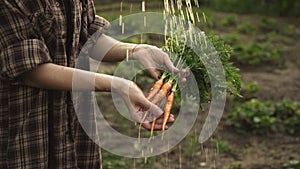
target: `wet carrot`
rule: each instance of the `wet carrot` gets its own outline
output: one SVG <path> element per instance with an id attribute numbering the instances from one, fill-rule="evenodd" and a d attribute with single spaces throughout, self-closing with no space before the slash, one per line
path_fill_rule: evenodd
<path id="1" fill-rule="evenodd" d="M 152 123 L 150 133 L 150 135 L 149 142 L 153 136 L 154 128 L 156 123 L 156 119 L 154 116 Z"/>
<path id="2" fill-rule="evenodd" d="M 150 91 L 147 97 L 148 100 L 151 100 L 160 89 L 163 85 L 163 80 L 165 79 L 161 78 L 158 80 L 157 80 L 150 90 Z"/>
<path id="3" fill-rule="evenodd" d="M 159 104 L 164 97 L 166 97 L 166 96 L 172 87 L 172 82 L 170 79 L 168 82 L 162 85 L 160 81 L 158 84 L 161 84 L 161 89 L 157 92 L 153 91 L 154 89 L 152 90 L 154 94 L 154 92 L 156 93 L 151 97 L 148 96 L 147 98 L 154 104 L 159 105 Z M 143 122 L 147 116 L 148 114 L 148 110 L 144 115 L 141 121 L 142 124 Z M 153 85 L 157 87 L 155 89 L 159 88 L 158 87 L 158 85 L 156 85 L 156 83 Z M 150 90 L 149 96 L 152 92 Z M 162 79 L 158 80 L 159 81 Z M 162 81 L 163 83 L 163 80 Z"/>
<path id="4" fill-rule="evenodd" d="M 154 104 L 155 104 L 159 103 L 162 99 L 166 97 L 169 91 L 171 90 L 172 86 L 172 80 L 169 80 L 169 81 L 165 83 L 162 87 L 157 93 L 154 97 L 151 102 Z"/>
<path id="5" fill-rule="evenodd" d="M 171 90 L 172 86 L 172 80 L 170 80 L 164 84 L 157 94 L 156 94 L 151 102 L 155 104 L 161 103 L 160 102 L 163 98 L 167 96 L 168 92 Z M 156 119 L 154 116 L 152 123 L 150 133 L 150 138 L 154 137 L 153 136 L 154 129 L 156 121 Z"/>
<path id="6" fill-rule="evenodd" d="M 147 97 L 146 98 L 151 101 L 152 99 L 155 95 L 161 88 L 163 85 L 163 80 L 165 79 L 161 78 L 158 80 L 157 80 L 150 90 L 150 91 Z M 141 125 L 145 120 L 148 115 L 148 111 L 146 111 L 140 123 L 140 128 L 141 126 Z"/>
<path id="7" fill-rule="evenodd" d="M 160 90 L 163 85 L 163 83 L 165 76 L 163 75 L 160 79 L 156 81 L 150 90 L 150 91 L 147 97 L 145 97 L 149 100 L 152 100 L 156 93 Z M 138 138 L 140 138 L 140 133 L 142 126 L 143 123 L 147 117 L 149 113 L 150 112 L 146 111 L 142 118 L 140 123 L 139 127 L 138 131 L 139 130 Z"/>
<path id="8" fill-rule="evenodd" d="M 173 90 L 167 98 L 166 103 L 164 109 L 164 115 L 162 127 L 162 132 L 166 131 L 165 130 L 166 125 L 169 118 L 170 114 L 174 101 L 174 93 Z"/>

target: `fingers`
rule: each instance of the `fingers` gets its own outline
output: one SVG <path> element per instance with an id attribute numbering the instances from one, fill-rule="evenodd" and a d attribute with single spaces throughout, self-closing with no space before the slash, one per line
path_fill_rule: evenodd
<path id="1" fill-rule="evenodd" d="M 174 65 L 170 59 L 168 55 L 164 58 L 164 62 L 168 69 L 173 73 L 180 73 L 181 75 L 181 82 L 186 82 L 186 77 L 189 76 L 190 72 L 190 71 L 186 69 L 180 70 L 174 66 Z"/>
<path id="2" fill-rule="evenodd" d="M 174 122 L 175 118 L 174 120 L 174 116 L 175 115 L 171 114 L 170 115 L 167 122 Z M 163 117 L 160 117 L 160 118 L 156 120 L 156 124 L 162 124 L 163 122 Z"/>
<path id="3" fill-rule="evenodd" d="M 187 78 L 190 74 L 190 71 L 185 69 L 181 70 L 180 69 L 181 78 L 181 82 L 186 82 L 187 81 L 186 76 Z"/>
<path id="4" fill-rule="evenodd" d="M 162 112 L 161 108 L 154 104 L 146 98 L 144 97 L 142 97 L 138 99 L 139 103 L 138 104 L 139 108 L 141 108 L 141 110 L 146 112 L 146 111 L 150 113 L 151 115 L 152 113 L 152 117 L 158 118 L 163 114 L 163 110 Z"/>
<path id="5" fill-rule="evenodd" d="M 152 126 L 152 123 L 143 123 L 142 125 L 145 129 L 150 131 Z M 156 131 L 158 131 L 162 130 L 162 124 L 158 124 L 156 123 L 154 127 L 155 132 Z M 167 124 L 165 127 L 166 131 L 169 127 Z"/>
<path id="6" fill-rule="evenodd" d="M 157 69 L 153 68 L 148 68 L 148 72 L 149 72 L 151 76 L 157 80 L 159 79 L 160 73 Z"/>
<path id="7" fill-rule="evenodd" d="M 142 126 L 146 129 L 150 131 L 152 126 L 152 123 L 143 123 Z M 154 130 L 158 131 L 156 130 L 162 130 L 162 124 L 155 124 L 154 129 Z M 168 126 L 166 125 L 165 129 L 168 129 Z"/>
<path id="8" fill-rule="evenodd" d="M 159 118 L 163 113 L 163 111 L 156 105 L 149 101 L 151 105 L 149 109 L 146 111 L 148 111 L 154 116 L 152 117 Z"/>
<path id="9" fill-rule="evenodd" d="M 160 118 L 156 120 L 154 128 L 154 130 L 162 130 L 163 117 L 160 117 Z M 144 122 L 142 125 L 145 129 L 150 130 L 151 130 L 152 122 Z M 173 123 L 175 121 L 174 116 L 175 115 L 171 114 L 168 120 L 168 123 Z M 168 129 L 168 126 L 166 126 L 166 129 Z"/>
<path id="10" fill-rule="evenodd" d="M 171 72 L 176 73 L 180 72 L 180 70 L 174 66 L 174 65 L 167 54 L 166 53 L 166 57 L 164 57 L 164 63 Z"/>

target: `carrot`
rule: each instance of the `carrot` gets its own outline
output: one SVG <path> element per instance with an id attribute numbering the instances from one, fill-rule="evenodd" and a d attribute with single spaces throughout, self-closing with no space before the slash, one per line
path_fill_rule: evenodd
<path id="1" fill-rule="evenodd" d="M 152 121 L 150 134 L 149 143 L 151 139 L 152 137 L 153 139 L 154 126 L 155 128 L 156 121 L 156 117 L 153 117 L 153 121 Z M 162 100 L 161 100 L 155 105 L 159 105 L 160 104 Z"/>
<path id="2" fill-rule="evenodd" d="M 172 86 L 172 81 L 174 80 L 170 79 L 169 81 L 165 83 L 159 91 L 154 97 L 152 101 L 152 103 L 157 105 L 163 98 L 167 96 L 168 92 L 171 90 Z M 150 133 L 150 138 L 152 138 L 153 137 L 153 133 L 156 121 L 156 119 L 154 116 L 152 123 Z"/>
<path id="3" fill-rule="evenodd" d="M 164 81 L 160 79 L 161 80 L 157 80 L 160 81 L 160 82 L 156 82 L 153 86 L 149 93 L 148 98 L 147 96 L 148 100 L 149 100 L 154 104 L 159 105 L 160 101 L 165 97 L 172 87 L 172 80 L 170 80 L 166 83 L 164 83 L 166 84 L 160 83 Z M 142 119 L 141 123 L 141 125 L 143 121 L 144 121 L 148 114 L 148 110 L 144 115 Z M 158 88 L 160 84 L 161 89 L 157 92 L 156 89 L 158 89 Z M 154 96 L 150 97 L 149 96 L 150 94 Z M 154 87 L 155 85 L 155 89 Z"/>
<path id="4" fill-rule="evenodd" d="M 160 89 L 163 85 L 163 80 L 165 79 L 161 78 L 158 80 L 157 80 L 150 90 L 150 91 L 147 97 L 145 97 L 149 100 L 153 100 L 152 99 L 155 95 Z M 148 110 L 144 115 L 141 121 L 140 126 L 141 128 L 141 125 L 144 121 L 148 115 Z"/>
<path id="5" fill-rule="evenodd" d="M 171 92 L 167 98 L 166 103 L 164 109 L 164 115 L 162 127 L 162 131 L 164 134 L 165 127 L 170 115 L 171 110 L 174 102 L 175 94 L 178 84 L 178 82 L 175 82 L 175 83 L 172 88 L 171 91 Z"/>
<path id="6" fill-rule="evenodd" d="M 167 98 L 166 103 L 166 104 L 164 108 L 164 115 L 162 127 L 162 132 L 166 131 L 165 130 L 166 125 L 169 118 L 170 114 L 174 101 L 174 92 L 173 90 Z"/>
<path id="7" fill-rule="evenodd" d="M 152 138 L 153 138 L 154 127 L 155 127 L 156 122 L 156 118 L 154 117 L 152 122 L 150 134 L 149 143 L 151 139 Z"/>
<path id="8" fill-rule="evenodd" d="M 157 93 L 154 97 L 152 101 L 150 101 L 154 104 L 156 104 L 160 102 L 163 98 L 167 96 L 168 92 L 171 90 L 173 83 L 172 85 L 172 80 L 169 80 L 169 81 L 165 83 L 162 87 Z"/>
<path id="9" fill-rule="evenodd" d="M 161 78 L 158 80 L 157 80 L 150 90 L 150 91 L 147 97 L 148 100 L 151 100 L 160 89 L 163 85 L 163 80 L 165 79 Z"/>
<path id="10" fill-rule="evenodd" d="M 155 82 L 151 89 L 150 90 L 150 91 L 147 97 L 145 97 L 149 100 L 153 100 L 152 99 L 155 95 L 161 88 L 163 85 L 164 78 L 166 77 L 166 74 L 163 74 L 161 78 Z M 142 119 L 139 126 L 139 133 L 138 137 L 140 138 L 140 131 L 142 127 L 142 124 L 145 120 L 148 115 L 148 113 L 150 112 L 146 111 L 143 117 L 142 118 Z"/>

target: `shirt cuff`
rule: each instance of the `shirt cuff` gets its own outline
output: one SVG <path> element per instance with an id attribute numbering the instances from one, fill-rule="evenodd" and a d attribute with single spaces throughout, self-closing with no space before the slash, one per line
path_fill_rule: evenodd
<path id="1" fill-rule="evenodd" d="M 17 85 L 18 84 L 23 83 L 22 79 L 19 76 L 26 72 L 34 69 L 40 64 L 52 62 L 47 46 L 41 40 L 35 39 L 30 39 L 28 40 L 24 40 L 9 46 L 3 50 L 1 51 L 0 62 L 1 69 L 0 76 L 1 79 L 6 80 L 13 84 Z"/>

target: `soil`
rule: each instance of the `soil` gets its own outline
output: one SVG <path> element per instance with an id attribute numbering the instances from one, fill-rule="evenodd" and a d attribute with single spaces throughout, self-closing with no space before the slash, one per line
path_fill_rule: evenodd
<path id="1" fill-rule="evenodd" d="M 258 135 L 248 132 L 239 132 L 225 124 L 225 120 L 226 115 L 230 110 L 230 101 L 229 100 L 223 118 L 219 126 L 210 140 L 203 144 L 190 143 L 189 140 L 183 140 L 181 144 L 183 149 L 191 148 L 190 152 L 186 149 L 186 154 L 182 154 L 182 163 L 179 162 L 179 145 L 166 154 L 156 157 L 162 160 L 156 160 L 150 168 L 191 169 L 209 169 L 213 168 L 222 169 L 280 169 L 282 164 L 292 160 L 296 160 L 300 161 L 300 137 L 295 136 L 291 136 L 285 133 L 267 133 L 264 135 Z M 253 98 L 264 101 L 268 100 L 278 102 L 287 99 L 295 101 L 300 101 L 300 44 L 299 37 L 295 37 L 293 41 L 292 45 L 285 45 L 285 49 L 283 55 L 286 64 L 285 68 L 279 68 L 273 65 L 265 64 L 257 66 L 242 66 L 240 72 L 241 78 L 244 84 L 248 82 L 255 82 L 260 86 L 260 90 L 256 93 L 243 99 L 247 100 Z M 106 94 L 102 94 L 98 101 L 104 114 L 110 117 L 112 112 L 116 111 L 112 105 L 112 101 L 110 100 L 110 96 Z M 205 118 L 205 113 L 201 111 L 194 128 L 191 131 L 190 135 L 195 135 L 195 139 L 199 134 Z M 227 142 L 230 150 L 225 152 L 217 152 L 214 144 L 216 140 L 221 140 Z M 101 64 L 101 70 L 113 71 L 114 66 L 107 64 Z M 118 127 L 118 123 L 111 122 L 111 126 Z M 138 165 L 134 168 L 144 168 L 143 165 Z M 253 16 L 247 19 L 254 19 Z M 135 130 L 131 125 L 127 125 Z M 104 102 L 104 99 L 106 104 L 100 104 Z M 225 31 L 224 28 L 219 28 Z"/>
<path id="2" fill-rule="evenodd" d="M 215 134 L 218 140 L 227 140 L 230 144 L 234 152 L 221 154 L 216 157 L 216 168 L 225 169 L 236 166 L 246 169 L 278 169 L 282 164 L 292 160 L 300 160 L 300 137 L 295 137 L 282 133 L 266 133 L 265 135 L 261 136 L 249 133 L 238 133 L 234 129 L 227 126 L 223 122 Z M 241 73 L 240 71 L 241 78 L 244 83 L 251 82 L 255 82 L 260 86 L 260 90 L 251 97 L 264 101 L 270 100 L 277 102 L 281 101 L 285 99 L 296 101 L 300 101 L 300 67 L 298 63 L 300 59 L 298 51 L 299 49 L 299 41 L 289 50 L 292 52 L 286 52 L 284 56 L 286 64 L 286 68 L 284 69 L 275 68 L 269 65 L 265 65 L 257 67 L 241 67 Z"/>
<path id="3" fill-rule="evenodd" d="M 226 118 L 225 120 L 226 115 L 230 110 L 229 106 L 227 106 L 220 124 L 212 139 L 201 145 L 200 144 L 190 145 L 198 147 L 192 154 L 184 157 L 184 162 L 180 165 L 185 169 L 206 169 L 210 168 L 225 169 L 280 169 L 280 166 L 285 163 L 292 160 L 300 160 L 300 137 L 291 136 L 284 133 L 267 133 L 264 135 L 258 135 L 250 133 L 241 133 L 230 127 L 225 124 Z M 290 59 L 286 59 L 286 69 L 281 69 L 267 65 L 256 67 L 241 67 L 240 75 L 244 83 L 255 81 L 260 87 L 260 91 L 245 99 L 255 98 L 261 100 L 271 100 L 277 102 L 286 99 L 296 101 L 300 101 L 300 72 L 298 63 L 294 61 L 300 58 L 296 55 L 293 55 L 294 58 Z M 168 163 L 162 162 L 165 160 L 159 160 L 153 164 L 153 168 L 170 168 L 179 169 L 180 167 L 178 160 L 178 145 L 168 153 Z M 214 140 L 220 140 L 228 142 L 230 148 L 230 152 L 225 152 L 217 153 L 214 143 Z M 100 102 L 106 100 L 106 105 L 101 104 L 104 113 L 110 114 L 116 111 L 111 105 L 113 104 L 111 101 L 107 102 L 110 96 L 108 95 L 99 100 Z M 192 130 L 194 135 L 198 136 L 200 132 L 196 130 L 201 128 L 206 117 L 202 115 L 197 120 L 195 126 Z M 107 70 L 113 71 L 113 66 L 104 64 Z M 117 128 L 119 124 L 111 122 L 111 125 Z M 165 159 L 165 154 L 157 157 Z M 132 128 L 133 130 L 137 130 L 131 125 L 126 126 Z M 132 132 L 128 132 L 127 135 L 132 135 Z M 182 144 L 188 144 L 184 140 Z M 227 105 L 230 105 L 229 99 Z"/>

